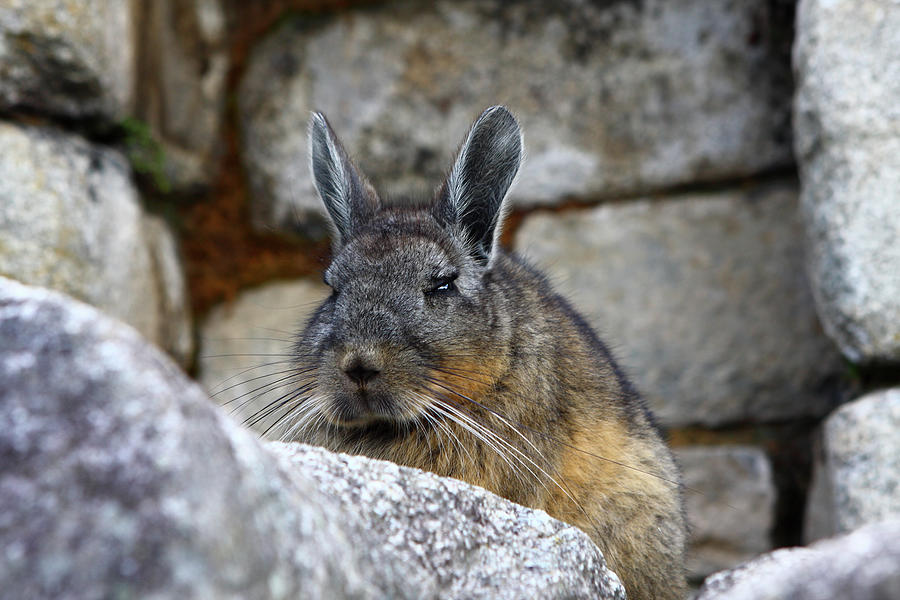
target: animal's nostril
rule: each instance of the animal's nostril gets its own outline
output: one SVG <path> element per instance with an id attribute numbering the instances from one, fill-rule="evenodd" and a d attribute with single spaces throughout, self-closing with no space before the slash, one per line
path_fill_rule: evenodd
<path id="1" fill-rule="evenodd" d="M 380 371 L 369 367 L 358 361 L 356 361 L 348 368 L 344 370 L 345 374 L 353 381 L 360 385 L 367 383 L 379 375 Z"/>

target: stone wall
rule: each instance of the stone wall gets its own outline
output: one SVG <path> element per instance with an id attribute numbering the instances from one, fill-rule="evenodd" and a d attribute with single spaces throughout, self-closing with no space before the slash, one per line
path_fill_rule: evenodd
<path id="1" fill-rule="evenodd" d="M 139 48 L 134 7 L 130 2 L 88 0 L 81 2 L 8 2 L 0 7 L 0 153 L 0 274 L 26 283 L 51 287 L 93 304 L 128 323 L 188 366 L 193 357 L 193 334 L 183 271 L 171 227 L 146 211 L 126 154 L 126 145 L 99 141 L 115 139 L 123 125 L 132 118 L 138 77 L 135 67 Z"/>
<path id="2" fill-rule="evenodd" d="M 511 194 L 513 209 L 504 233 L 505 244 L 544 269 L 610 345 L 654 410 L 684 466 L 693 547 L 688 564 L 694 581 L 776 547 L 840 533 L 898 513 L 898 466 L 883 445 L 897 432 L 896 391 L 870 395 L 858 405 L 836 407 L 877 388 L 900 385 L 900 116 L 895 99 L 900 97 L 900 6 L 890 1 L 695 0 L 358 2 L 209 0 L 14 2 L 0 6 L 0 276 L 65 292 L 128 323 L 175 358 L 240 419 L 278 397 L 292 335 L 326 292 L 319 275 L 328 253 L 324 217 L 307 171 L 306 124 L 310 110 L 323 110 L 359 165 L 387 195 L 427 195 L 439 181 L 471 120 L 487 105 L 504 103 L 518 116 L 525 134 L 526 160 Z M 870 471 L 886 477 L 866 489 Z"/>

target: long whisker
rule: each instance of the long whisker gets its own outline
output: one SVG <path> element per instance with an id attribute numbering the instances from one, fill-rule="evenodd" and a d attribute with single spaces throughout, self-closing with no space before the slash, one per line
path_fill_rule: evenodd
<path id="1" fill-rule="evenodd" d="M 274 414 L 286 406 L 288 407 L 287 411 L 283 414 L 279 416 L 261 433 L 261 437 L 265 437 L 269 432 L 283 423 L 287 422 L 286 420 L 298 407 L 303 405 L 304 401 L 304 396 L 308 393 L 309 389 L 299 388 L 287 399 L 279 404 L 276 408 L 260 419 L 261 420 L 272 414 Z"/>
<path id="2" fill-rule="evenodd" d="M 538 449 L 536 445 L 515 426 L 512 424 L 497 411 L 491 411 L 490 414 L 501 421 L 504 424 L 535 450 L 538 454 L 543 456 L 542 452 Z M 476 402 L 461 394 L 456 391 L 442 385 L 432 378 L 432 382 L 446 390 L 471 402 Z M 434 369 L 446 373 L 443 369 L 436 368 Z"/>
<path id="3" fill-rule="evenodd" d="M 587 511 L 579 501 L 575 498 L 573 493 L 556 478 L 549 473 L 525 453 L 494 432 L 479 424 L 467 418 L 467 421 L 515 453 L 514 457 L 525 467 L 534 478 L 545 490 L 550 491 L 546 484 L 524 461 L 526 461 L 541 473 L 569 499 L 584 515 L 589 521 L 593 522 L 595 526 L 599 526 L 597 522 Z M 537 452 L 539 457 L 550 467 L 550 465 L 543 453 L 531 444 Z M 444 408 L 450 408 L 444 401 L 442 404 Z M 521 471 L 518 471 L 519 476 L 521 477 Z"/>
<path id="4" fill-rule="evenodd" d="M 257 341 L 276 342 L 288 344 L 294 343 L 294 340 L 290 339 L 263 337 L 236 337 L 220 338 L 201 336 L 200 340 L 204 342 L 214 342 L 225 343 L 241 341 Z"/>
<path id="5" fill-rule="evenodd" d="M 469 417 L 468 419 L 472 424 L 480 429 L 486 434 L 491 436 L 506 447 L 522 457 L 539 470 L 565 492 L 567 491 L 548 473 L 538 465 L 534 461 L 518 448 L 498 434 L 481 424 L 476 422 Z M 534 449 L 542 460 L 549 466 L 549 462 L 539 449 L 526 439 L 526 440 Z M 543 482 L 532 472 L 536 479 L 543 485 Z M 456 409 L 461 411 L 461 408 L 457 404 Z"/>
<path id="6" fill-rule="evenodd" d="M 281 375 L 289 373 L 295 373 L 298 371 L 292 368 L 280 371 L 272 372 L 246 379 L 210 394 L 210 398 L 214 398 L 229 390 L 239 387 L 253 381 L 277 375 Z M 236 399 L 232 399 L 230 403 Z"/>
<path id="7" fill-rule="evenodd" d="M 279 439 L 284 442 L 290 441 L 299 433 L 305 430 L 311 423 L 315 416 L 316 411 L 320 409 L 323 402 L 323 397 L 316 395 L 310 395 L 296 404 L 289 414 L 293 416 L 293 423 L 285 427 Z"/>
<path id="8" fill-rule="evenodd" d="M 223 385 L 236 378 L 248 372 L 259 369 L 280 364 L 288 364 L 296 362 L 288 359 L 283 361 L 274 361 L 261 363 L 244 369 L 241 371 L 225 379 L 218 384 L 217 387 Z"/>
<path id="9" fill-rule="evenodd" d="M 201 355 L 197 358 L 205 359 L 212 358 L 241 357 L 268 357 L 291 358 L 295 358 L 297 355 L 290 353 L 229 353 L 227 354 Z"/>
<path id="10" fill-rule="evenodd" d="M 289 374 L 267 383 L 254 389 L 245 392 L 223 403 L 222 406 L 224 406 L 269 387 L 273 387 L 292 379 L 310 379 L 309 373 L 315 370 L 315 367 L 304 369 L 292 369 L 277 373 L 271 373 L 262 377 Z M 255 396 L 251 400 L 263 395 L 262 393 Z"/>
<path id="11" fill-rule="evenodd" d="M 443 403 L 435 403 L 435 408 L 481 441 L 497 454 L 520 479 L 524 480 L 523 474 L 517 465 L 513 463 L 503 448 L 497 446 L 496 443 L 472 425 L 471 421 L 467 422 L 457 413 L 449 411 L 449 406 Z"/>
<path id="12" fill-rule="evenodd" d="M 533 428 L 510 419 L 513 424 L 517 427 L 528 430 L 544 438 L 571 449 L 591 457 L 611 463 L 661 480 L 686 490 L 692 491 L 702 495 L 701 491 L 683 485 L 679 482 L 622 462 L 595 454 L 561 440 L 552 435 Z M 504 417 L 499 412 L 478 402 L 462 394 L 443 385 L 435 379 L 429 379 L 435 384 L 466 400 L 499 417 Z"/>
<path id="13" fill-rule="evenodd" d="M 314 384 L 310 383 L 300 387 L 299 389 L 292 390 L 276 399 L 244 421 L 243 424 L 250 427 L 254 426 L 292 401 L 297 396 L 306 392 Z"/>
<path id="14" fill-rule="evenodd" d="M 468 449 L 450 428 L 442 422 L 439 415 L 434 413 L 435 410 L 434 405 L 438 400 L 429 397 L 417 392 L 411 392 L 416 396 L 423 401 L 423 414 L 430 420 L 428 421 L 438 427 L 447 434 L 449 439 L 460 449 L 464 452 L 472 464 L 475 462 Z"/>
<path id="15" fill-rule="evenodd" d="M 223 406 L 240 399 L 247 398 L 231 409 L 231 414 L 237 414 L 247 405 L 259 398 L 264 396 L 280 386 L 295 384 L 307 385 L 310 379 L 302 377 L 302 375 L 289 375 L 267 384 L 249 392 L 243 394 L 234 399 L 223 404 Z M 255 392 L 258 392 L 251 396 L 249 396 Z"/>

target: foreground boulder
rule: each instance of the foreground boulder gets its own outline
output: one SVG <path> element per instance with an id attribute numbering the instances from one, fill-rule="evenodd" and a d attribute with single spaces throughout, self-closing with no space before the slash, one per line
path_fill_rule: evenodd
<path id="1" fill-rule="evenodd" d="M 778 550 L 732 570 L 714 574 L 706 580 L 695 600 L 760 600 L 767 599 L 818 600 L 892 600 L 900 597 L 900 519 L 869 525 L 843 537 L 823 541 L 806 548 L 795 548 Z"/>
<path id="2" fill-rule="evenodd" d="M 379 565 L 391 581 L 401 581 L 417 592 L 413 597 L 506 599 L 531 598 L 612 598 L 625 598 L 619 579 L 606 569 L 601 555 L 580 530 L 560 523 L 543 512 L 513 504 L 481 489 L 454 479 L 443 478 L 388 462 L 335 454 L 308 445 L 273 443 L 270 447 L 297 467 L 291 471 L 317 482 L 319 490 L 344 513 L 356 515 L 365 536 L 358 539 L 368 551 L 383 555 L 387 560 Z"/>
<path id="3" fill-rule="evenodd" d="M 0 521 L 0 583 L 24 598 L 74 598 L 125 597 L 184 598 L 625 598 L 622 588 L 586 535 L 569 526 L 462 483 L 366 459 L 345 457 L 299 446 L 278 448 L 278 457 L 265 450 L 251 433 L 234 426 L 168 359 L 129 328 L 63 295 L 0 278 Z"/>
<path id="4" fill-rule="evenodd" d="M 0 565 L 0 581 L 26 598 L 95 598 L 104 597 L 273 598 L 307 595 L 365 598 L 370 564 L 351 544 L 334 512 L 310 484 L 291 483 L 282 469 L 254 440 L 215 411 L 199 389 L 188 382 L 171 362 L 141 339 L 134 331 L 60 295 L 0 279 L 0 458 L 4 466 L 0 480 L 0 543 L 6 554 Z"/>

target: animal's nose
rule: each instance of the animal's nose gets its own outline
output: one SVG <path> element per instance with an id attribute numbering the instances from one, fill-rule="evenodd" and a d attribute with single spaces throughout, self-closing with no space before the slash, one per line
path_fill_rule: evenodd
<path id="1" fill-rule="evenodd" d="M 366 366 L 359 362 L 357 362 L 350 368 L 344 371 L 349 378 L 360 385 L 367 383 L 379 375 L 380 371 L 376 369 Z"/>
<path id="2" fill-rule="evenodd" d="M 375 356 L 371 356 L 365 353 L 352 353 L 346 357 L 342 364 L 345 375 L 352 381 L 361 386 L 370 382 L 378 376 L 381 372 L 380 366 Z"/>

